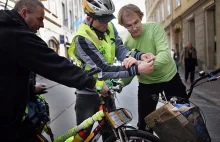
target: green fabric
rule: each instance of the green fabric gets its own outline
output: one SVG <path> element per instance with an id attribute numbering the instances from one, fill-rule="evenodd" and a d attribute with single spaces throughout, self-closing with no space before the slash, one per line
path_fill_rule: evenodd
<path id="1" fill-rule="evenodd" d="M 112 41 L 112 39 L 115 39 L 114 31 L 113 26 L 109 21 L 108 27 L 109 32 L 110 30 L 109 36 L 106 32 L 105 35 L 105 39 L 107 40 L 99 40 L 94 30 L 90 30 L 92 29 L 87 25 L 85 24 L 81 24 L 77 32 L 72 41 L 71 46 L 68 51 L 69 56 L 73 58 L 76 62 L 78 66 L 81 66 L 81 62 L 75 55 L 75 50 L 76 46 L 75 41 L 76 37 L 80 35 L 91 41 L 103 56 L 109 65 L 114 63 L 115 53 L 115 49 L 116 47 L 115 42 Z M 87 64 L 85 69 L 88 70 L 90 69 L 88 65 Z"/>
<path id="2" fill-rule="evenodd" d="M 127 38 L 125 42 L 125 46 L 129 49 L 131 50 L 131 49 L 135 48 L 140 51 L 145 53 L 149 53 L 149 52 L 155 55 L 156 57 L 155 61 L 154 62 L 154 69 L 153 73 L 148 75 L 144 74 L 139 75 L 138 78 L 139 82 L 145 84 L 160 83 L 169 81 L 173 78 L 177 71 L 175 64 L 171 56 L 170 49 L 169 51 L 168 43 L 165 31 L 164 30 L 159 24 L 155 23 L 151 22 L 153 23 L 149 23 L 143 24 L 143 31 L 140 36 L 136 38 L 132 38 L 130 34 Z M 127 78 L 125 83 L 130 83 Z"/>

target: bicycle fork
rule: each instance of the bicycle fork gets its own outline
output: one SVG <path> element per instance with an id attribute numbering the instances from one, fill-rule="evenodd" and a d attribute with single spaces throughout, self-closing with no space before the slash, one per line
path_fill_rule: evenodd
<path id="1" fill-rule="evenodd" d="M 121 127 L 121 128 L 116 129 L 118 130 L 114 129 L 113 130 L 114 134 L 116 138 L 116 142 L 129 142 L 129 140 L 125 132 L 125 128 Z"/>

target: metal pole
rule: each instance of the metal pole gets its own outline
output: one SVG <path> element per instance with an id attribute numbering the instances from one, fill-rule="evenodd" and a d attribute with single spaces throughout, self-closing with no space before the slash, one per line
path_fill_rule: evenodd
<path id="1" fill-rule="evenodd" d="M 8 2 L 8 0 L 6 0 L 6 1 L 5 5 L 4 10 L 6 10 Z"/>

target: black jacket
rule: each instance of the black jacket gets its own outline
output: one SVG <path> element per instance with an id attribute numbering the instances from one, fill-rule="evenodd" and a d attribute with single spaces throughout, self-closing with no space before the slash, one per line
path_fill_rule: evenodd
<path id="1" fill-rule="evenodd" d="M 59 56 L 58 54 L 48 47 L 46 43 L 39 37 L 28 29 L 27 25 L 23 19 L 16 11 L 12 10 L 0 10 L 0 63 L 1 67 L 0 72 L 0 97 L 1 101 L 0 106 L 0 111 L 1 115 L 0 120 L 1 130 L 9 129 L 12 127 L 17 126 L 16 124 L 20 122 L 25 108 L 28 100 L 28 87 L 30 70 L 44 77 L 59 83 L 67 86 L 72 87 L 79 89 L 88 88 L 93 88 L 95 85 L 95 78 L 87 77 L 87 73 L 80 68 L 72 64 L 69 60 L 64 57 Z"/>

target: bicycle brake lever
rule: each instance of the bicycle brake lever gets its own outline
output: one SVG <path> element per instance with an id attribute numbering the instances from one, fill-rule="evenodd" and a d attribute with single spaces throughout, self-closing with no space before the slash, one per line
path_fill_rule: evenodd
<path id="1" fill-rule="evenodd" d="M 211 73 L 209 73 L 210 79 L 209 77 L 208 82 L 209 82 L 217 80 L 217 77 L 215 76 Z"/>

